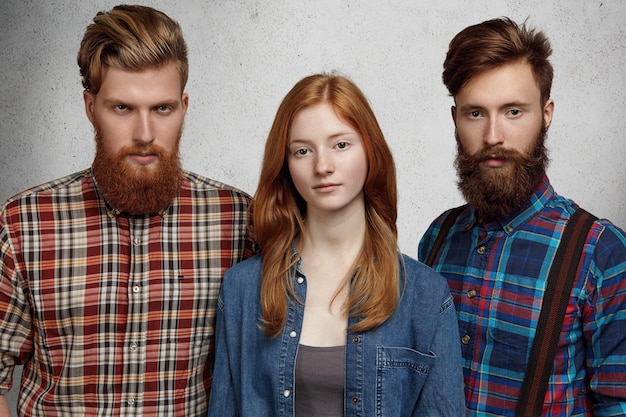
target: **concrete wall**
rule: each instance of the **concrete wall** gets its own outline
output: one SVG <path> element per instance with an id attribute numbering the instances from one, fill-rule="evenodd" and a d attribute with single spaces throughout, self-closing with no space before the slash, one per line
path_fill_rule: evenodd
<path id="1" fill-rule="evenodd" d="M 367 95 L 396 158 L 400 196 L 398 224 L 401 250 L 415 257 L 418 241 L 432 219 L 445 208 L 462 203 L 452 165 L 455 149 L 450 111 L 452 101 L 441 82 L 442 64 L 449 40 L 462 28 L 503 14 L 542 29 L 552 41 L 555 76 L 552 95 L 557 107 L 547 143 L 552 160 L 548 173 L 558 192 L 573 199 L 593 213 L 626 228 L 625 198 L 626 194 L 626 118 L 623 113 L 626 106 L 626 3 L 622 0 L 506 0 L 444 1 L 404 0 L 360 1 L 302 0 L 298 1 L 157 0 L 140 2 L 161 9 L 181 23 L 188 42 L 190 58 L 190 104 L 182 146 L 184 167 L 255 193 L 264 142 L 280 100 L 297 80 L 314 72 L 336 71 L 353 79 Z M 84 114 L 76 54 L 83 31 L 97 11 L 111 8 L 118 1 L 69 1 L 3 0 L 0 10 L 0 112 L 0 201 L 26 188 L 89 166 L 94 152 L 92 129 Z"/>

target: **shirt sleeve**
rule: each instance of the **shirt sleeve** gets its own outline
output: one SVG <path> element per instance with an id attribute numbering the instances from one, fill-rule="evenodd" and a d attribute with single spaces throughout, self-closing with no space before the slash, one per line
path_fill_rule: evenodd
<path id="1" fill-rule="evenodd" d="M 584 323 L 585 335 L 588 342 L 587 366 L 590 379 L 589 386 L 593 397 L 594 413 L 597 417 L 626 415 L 626 236 L 623 231 L 609 224 L 602 231 L 598 238 L 589 268 L 589 302 L 584 312 Z"/>
<path id="2" fill-rule="evenodd" d="M 425 233 L 420 240 L 417 253 L 417 258 L 420 262 L 425 263 L 429 255 L 435 240 L 441 227 L 442 222 L 445 217 L 442 215 L 433 221 Z"/>
<path id="3" fill-rule="evenodd" d="M 3 221 L 0 219 L 0 395 L 4 395 L 11 388 L 14 365 L 23 363 L 27 358 L 32 348 L 32 325 L 30 305 L 28 299 L 28 292 L 17 266 L 18 264 L 15 257 L 9 233 Z"/>

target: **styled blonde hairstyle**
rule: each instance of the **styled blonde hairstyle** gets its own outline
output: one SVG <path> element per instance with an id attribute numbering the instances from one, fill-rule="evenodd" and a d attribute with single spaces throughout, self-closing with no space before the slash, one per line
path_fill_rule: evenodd
<path id="1" fill-rule="evenodd" d="M 107 12 L 99 12 L 87 28 L 80 46 L 77 58 L 83 87 L 94 94 L 98 93 L 101 85 L 103 68 L 108 66 L 113 68 L 133 71 L 160 67 L 173 61 L 178 68 L 181 79 L 181 88 L 184 89 L 188 76 L 188 67 L 187 48 L 179 24 L 160 11 L 149 7 L 134 5 L 120 5 Z"/>
<path id="2" fill-rule="evenodd" d="M 287 295 L 295 296 L 289 272 L 297 261 L 293 256 L 292 245 L 295 237 L 303 231 L 303 223 L 306 216 L 306 204 L 295 188 L 287 165 L 288 131 L 296 115 L 304 109 L 322 103 L 328 103 L 333 107 L 337 115 L 356 129 L 362 137 L 368 165 L 368 171 L 364 186 L 366 229 L 363 245 L 354 265 L 354 274 L 345 278 L 350 281 L 350 294 L 345 306 L 349 315 L 362 318 L 350 331 L 362 331 L 376 327 L 389 318 L 397 306 L 400 295 L 396 218 L 397 214 L 397 197 L 395 167 L 392 155 L 368 101 L 356 85 L 344 77 L 335 75 L 318 74 L 301 79 L 284 98 L 278 109 L 266 143 L 260 180 L 251 206 L 255 236 L 263 254 L 262 279 L 261 287 L 262 329 L 270 336 L 277 336 L 284 326 L 287 310 Z"/>

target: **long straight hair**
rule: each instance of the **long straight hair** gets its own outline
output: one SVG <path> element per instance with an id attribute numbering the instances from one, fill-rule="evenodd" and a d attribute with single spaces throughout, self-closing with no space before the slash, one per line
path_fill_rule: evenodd
<path id="1" fill-rule="evenodd" d="M 322 103 L 330 103 L 338 116 L 353 126 L 362 137 L 368 165 L 364 189 L 366 228 L 363 246 L 355 261 L 352 273 L 345 279 L 350 281 L 350 292 L 344 308 L 350 316 L 356 316 L 362 319 L 349 330 L 362 331 L 377 327 L 392 315 L 400 298 L 400 278 L 397 241 L 397 196 L 395 167 L 392 155 L 368 101 L 358 87 L 344 76 L 317 74 L 301 79 L 285 97 L 279 107 L 267 140 L 259 183 L 251 206 L 255 237 L 263 254 L 261 292 L 262 330 L 271 337 L 277 336 L 283 328 L 287 312 L 287 297 L 295 297 L 290 271 L 298 260 L 293 256 L 292 245 L 296 236 L 302 232 L 306 211 L 306 203 L 295 188 L 287 165 L 288 132 L 295 117 L 303 109 Z"/>

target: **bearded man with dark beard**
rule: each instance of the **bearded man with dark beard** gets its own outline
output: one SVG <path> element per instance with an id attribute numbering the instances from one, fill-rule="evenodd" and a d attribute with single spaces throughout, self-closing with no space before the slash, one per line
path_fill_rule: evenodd
<path id="1" fill-rule="evenodd" d="M 456 129 L 458 187 L 468 204 L 445 212 L 434 220 L 420 241 L 418 257 L 446 277 L 455 302 L 461 338 L 467 416 L 626 416 L 626 233 L 607 220 L 589 216 L 590 229 L 572 237 L 583 240 L 581 255 L 562 260 L 576 268 L 571 292 L 564 292 L 565 315 L 562 321 L 553 319 L 554 333 L 556 343 L 554 358 L 546 361 L 545 393 L 537 389 L 535 397 L 524 397 L 527 390 L 522 388 L 525 375 L 539 365 L 530 359 L 541 316 L 551 303 L 545 298 L 548 280 L 551 267 L 557 262 L 556 253 L 558 246 L 565 243 L 564 230 L 572 217 L 581 213 L 578 204 L 555 193 L 546 173 L 548 160 L 545 142 L 554 111 L 554 103 L 550 96 L 553 72 L 549 59 L 551 47 L 545 34 L 501 17 L 467 27 L 451 40 L 444 64 L 443 81 L 454 100 L 451 112 Z"/>
<path id="2" fill-rule="evenodd" d="M 188 78 L 187 48 L 179 24 L 160 11 L 144 6 L 117 6 L 110 11 L 98 13 L 86 30 L 78 54 L 86 115 L 96 131 L 96 154 L 92 167 L 20 193 L 0 208 L 0 387 L 5 393 L 16 365 L 24 364 L 17 414 L 32 416 L 120 416 L 133 415 L 206 417 L 214 357 L 213 338 L 218 295 L 225 270 L 254 253 L 253 239 L 248 231 L 249 195 L 233 187 L 180 168 L 179 146 L 189 99 L 184 89 Z M 0 395 L 0 415 L 10 415 L 4 396 Z"/>
<path id="3" fill-rule="evenodd" d="M 459 179 L 458 186 L 469 205 L 475 208 L 480 217 L 489 218 L 505 217 L 529 201 L 543 177 L 549 161 L 545 142 L 548 128 L 544 126 L 536 139 L 532 148 L 528 153 L 522 153 L 513 149 L 509 149 L 498 146 L 488 147 L 475 154 L 471 154 L 465 149 L 456 132 L 457 152 L 455 163 Z M 496 169 L 484 166 L 483 162 L 493 157 L 507 162 L 506 166 Z"/>

